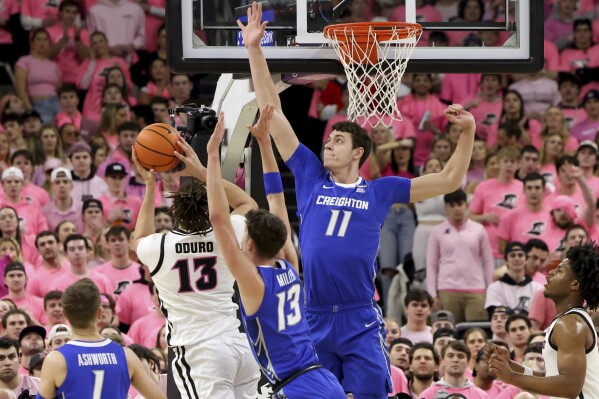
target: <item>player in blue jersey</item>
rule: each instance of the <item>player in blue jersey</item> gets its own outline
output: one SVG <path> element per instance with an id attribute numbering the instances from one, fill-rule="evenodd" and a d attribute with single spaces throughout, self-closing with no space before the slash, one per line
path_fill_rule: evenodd
<path id="1" fill-rule="evenodd" d="M 39 399 L 52 399 L 58 397 L 62 399 L 123 399 L 127 398 L 131 384 L 147 399 L 167 399 L 137 357 L 131 350 L 103 337 L 98 333 L 96 324 L 101 316 L 99 289 L 92 280 L 84 278 L 67 288 L 62 297 L 63 310 L 72 328 L 73 339 L 56 350 L 49 353 L 45 359 L 42 367 L 41 382 L 37 397 Z"/>
<path id="2" fill-rule="evenodd" d="M 374 281 L 377 271 L 376 258 L 380 240 L 380 230 L 391 204 L 415 202 L 454 191 L 459 188 L 470 163 L 475 131 L 474 117 L 459 105 L 451 105 L 444 112 L 449 121 L 465 128 L 453 154 L 441 173 L 426 175 L 412 180 L 396 177 L 384 177 L 371 182 L 360 178 L 359 169 L 369 155 L 372 143 L 366 131 L 355 123 L 345 122 L 334 125 L 324 149 L 324 166 L 315 155 L 300 143 L 288 121 L 282 113 L 280 100 L 260 45 L 267 23 L 261 23 L 261 3 L 254 3 L 248 10 L 248 22 L 246 26 L 238 21 L 248 53 L 254 88 L 259 107 L 274 104 L 271 134 L 281 156 L 294 174 L 300 221 L 300 244 L 305 281 L 306 299 L 306 315 L 319 358 L 322 364 L 336 375 L 347 392 L 352 392 L 355 398 L 386 398 L 391 389 L 388 354 L 384 344 L 384 323 L 380 310 L 374 301 Z"/>
<path id="3" fill-rule="evenodd" d="M 264 167 L 265 190 L 271 209 L 282 216 L 286 223 L 278 216 L 265 210 L 251 210 L 246 215 L 246 229 L 242 243 L 243 249 L 239 248 L 229 216 L 229 208 L 222 181 L 219 152 L 219 146 L 224 133 L 224 118 L 222 114 L 207 147 L 208 157 L 208 205 L 211 223 L 227 264 L 237 282 L 241 298 L 240 306 L 247 337 L 263 373 L 273 386 L 274 398 L 346 399 L 345 392 L 333 374 L 320 366 L 305 317 L 303 288 L 297 270 L 297 256 L 290 239 L 290 230 L 284 204 L 282 184 L 268 135 L 268 125 L 275 107 L 270 106 L 263 109 L 257 125 L 249 128 L 259 141 Z M 275 257 L 281 252 L 294 264 Z"/>

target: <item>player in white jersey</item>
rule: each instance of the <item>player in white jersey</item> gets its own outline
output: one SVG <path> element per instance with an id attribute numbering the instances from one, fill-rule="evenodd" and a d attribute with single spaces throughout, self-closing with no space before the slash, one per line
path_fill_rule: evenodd
<path id="1" fill-rule="evenodd" d="M 257 395 L 257 386 L 260 374 L 245 335 L 238 331 L 240 323 L 236 316 L 237 305 L 232 301 L 234 280 L 226 265 L 210 224 L 206 188 L 202 181 L 206 180 L 206 170 L 191 147 L 181 139 L 180 146 L 185 154 L 177 154 L 185 164 L 183 175 L 192 176 L 191 183 L 182 185 L 178 192 L 173 193 L 173 204 L 171 208 L 176 228 L 165 234 L 154 234 L 154 193 L 156 181 L 155 173 L 140 166 L 133 151 L 133 160 L 146 184 L 145 196 L 135 229 L 134 244 L 139 260 L 148 267 L 157 290 L 161 308 L 167 319 L 166 343 L 176 352 L 173 362 L 174 377 L 182 397 L 193 399 L 207 398 L 240 399 L 255 399 Z M 258 207 L 255 201 L 241 189 L 229 182 L 225 182 L 228 198 L 234 210 L 231 219 L 238 241 L 242 240 L 245 228 L 245 212 Z"/>
<path id="2" fill-rule="evenodd" d="M 588 309 L 597 309 L 599 305 L 599 249 L 594 242 L 572 246 L 568 251 L 564 260 L 548 275 L 544 295 L 555 302 L 558 315 L 547 330 L 543 350 L 546 372 L 538 372 L 509 360 L 508 351 L 489 343 L 485 348 L 485 354 L 489 359 L 489 369 L 501 380 L 530 392 L 555 398 L 599 399 L 599 354 L 597 346 L 597 336 L 591 319 L 582 305 L 586 302 Z"/>

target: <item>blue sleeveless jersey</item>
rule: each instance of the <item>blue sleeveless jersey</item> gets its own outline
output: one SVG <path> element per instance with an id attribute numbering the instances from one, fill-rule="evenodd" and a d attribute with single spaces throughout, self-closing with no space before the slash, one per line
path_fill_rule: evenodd
<path id="1" fill-rule="evenodd" d="M 374 296 L 374 280 L 377 270 L 376 258 L 379 246 L 381 229 L 390 207 L 393 203 L 409 203 L 411 180 L 398 177 L 384 177 L 371 182 L 360 178 L 356 184 L 338 184 L 333 181 L 319 159 L 301 143 L 286 164 L 294 174 L 300 224 L 300 245 L 308 306 L 335 305 L 371 301 Z"/>
<path id="2" fill-rule="evenodd" d="M 299 276 L 290 264 L 283 260 L 277 260 L 278 268 L 267 266 L 259 266 L 258 269 L 266 286 L 262 302 L 257 312 L 250 316 L 246 315 L 242 302 L 240 305 L 245 331 L 255 357 L 263 373 L 271 384 L 277 384 L 299 371 L 318 363 L 318 361 L 304 312 L 304 294 Z"/>
<path id="3" fill-rule="evenodd" d="M 71 341 L 57 349 L 66 359 L 67 375 L 62 385 L 57 389 L 56 396 L 62 399 L 78 399 L 82 398 L 97 399 L 123 399 L 127 398 L 130 382 L 130 378 L 124 348 L 110 340 L 92 342 L 88 341 Z"/>

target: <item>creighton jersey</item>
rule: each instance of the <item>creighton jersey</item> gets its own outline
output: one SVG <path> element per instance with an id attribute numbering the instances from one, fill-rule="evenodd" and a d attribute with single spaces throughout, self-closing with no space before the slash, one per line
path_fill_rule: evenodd
<path id="1" fill-rule="evenodd" d="M 269 266 L 259 266 L 258 270 L 261 275 L 265 285 L 264 297 L 258 310 L 255 314 L 247 316 L 241 303 L 241 309 L 246 335 L 263 374 L 271 384 L 277 384 L 296 373 L 310 366 L 319 364 L 304 313 L 304 294 L 299 276 L 290 264 L 283 260 L 277 260 L 277 268 Z"/>
<path id="2" fill-rule="evenodd" d="M 339 184 L 334 182 L 318 158 L 301 143 L 286 164 L 294 173 L 300 225 L 300 245 L 308 306 L 332 305 L 371 301 L 374 296 L 374 280 L 377 271 L 376 258 L 379 245 L 381 228 L 391 205 L 395 203 L 409 203 L 411 180 L 398 177 L 384 177 L 371 182 L 359 178 L 355 184 Z"/>
<path id="3" fill-rule="evenodd" d="M 56 398 L 69 399 L 91 398 L 98 399 L 123 399 L 127 398 L 130 382 L 129 372 L 125 353 L 123 347 L 109 339 L 101 341 L 84 341 L 72 340 L 56 350 L 65 358 L 67 371 L 65 379 L 61 386 L 56 389 Z"/>
<path id="4" fill-rule="evenodd" d="M 542 353 L 545 360 L 545 376 L 548 377 L 559 375 L 558 365 L 557 367 L 558 352 L 559 348 L 554 347 L 550 342 L 553 329 L 557 321 L 566 314 L 578 314 L 587 324 L 593 334 L 593 343 L 590 348 L 586 348 L 586 372 L 582 391 L 578 397 L 581 399 L 599 399 L 599 354 L 597 346 L 597 336 L 592 319 L 584 308 L 580 307 L 576 307 L 570 309 L 557 317 L 546 330 L 546 335 Z"/>
<path id="5" fill-rule="evenodd" d="M 226 265 L 212 229 L 203 235 L 199 233 L 189 233 L 176 229 L 166 234 L 153 234 L 140 240 L 137 250 L 137 254 L 141 262 L 148 266 L 159 295 L 161 308 L 167 319 L 167 341 L 170 346 L 185 346 L 215 337 L 225 332 L 238 329 L 240 323 L 236 316 L 237 305 L 232 301 L 234 280 Z M 245 217 L 232 214 L 231 219 L 238 241 L 242 240 L 245 228 Z"/>

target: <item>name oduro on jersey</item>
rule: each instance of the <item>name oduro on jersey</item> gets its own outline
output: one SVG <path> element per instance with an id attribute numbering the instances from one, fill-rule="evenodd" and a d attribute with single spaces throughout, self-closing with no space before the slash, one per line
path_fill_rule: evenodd
<path id="1" fill-rule="evenodd" d="M 175 243 L 175 249 L 176 253 L 189 253 L 214 252 L 214 246 L 213 242 L 193 242 Z"/>

